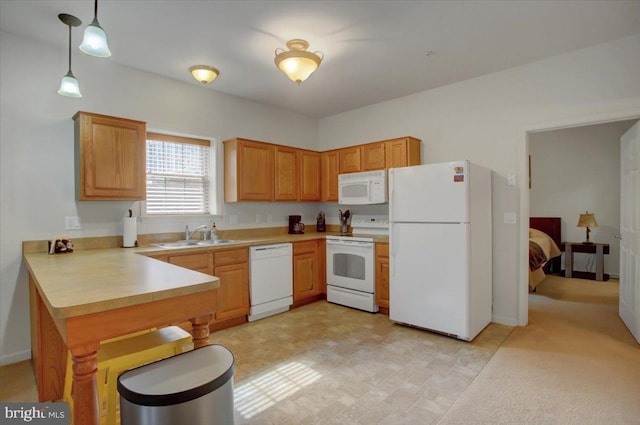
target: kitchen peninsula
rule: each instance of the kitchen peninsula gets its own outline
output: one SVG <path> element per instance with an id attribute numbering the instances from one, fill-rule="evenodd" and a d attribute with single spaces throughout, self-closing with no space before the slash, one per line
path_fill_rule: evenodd
<path id="1" fill-rule="evenodd" d="M 40 401 L 57 400 L 62 396 L 67 349 L 71 352 L 73 360 L 74 384 L 74 415 L 76 424 L 99 425 L 96 385 L 96 358 L 100 341 L 142 330 L 190 320 L 192 324 L 193 343 L 196 348 L 208 344 L 209 323 L 216 311 L 219 278 L 152 259 L 136 253 L 137 249 L 124 249 L 118 248 L 77 250 L 70 254 L 50 255 L 26 241 L 23 245 L 24 259 L 29 271 L 29 282 L 32 354 Z"/>

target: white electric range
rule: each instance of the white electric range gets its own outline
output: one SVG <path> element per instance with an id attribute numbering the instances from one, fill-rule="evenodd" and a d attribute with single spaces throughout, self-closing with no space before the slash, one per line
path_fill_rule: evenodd
<path id="1" fill-rule="evenodd" d="M 327 297 L 327 301 L 371 312 L 378 312 L 378 307 L 375 301 L 375 238 L 388 235 L 389 224 L 388 215 L 353 215 L 351 219 L 352 234 L 332 235 L 326 237 Z"/>

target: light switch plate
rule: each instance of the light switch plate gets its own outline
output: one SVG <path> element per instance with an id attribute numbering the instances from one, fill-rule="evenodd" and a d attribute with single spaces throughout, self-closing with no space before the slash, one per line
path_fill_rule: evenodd
<path id="1" fill-rule="evenodd" d="M 503 220 L 505 224 L 516 224 L 517 222 L 517 216 L 515 212 L 505 212 L 503 216 Z"/>
<path id="2" fill-rule="evenodd" d="M 507 184 L 510 186 L 516 186 L 516 177 L 515 173 L 509 173 L 507 176 Z"/>

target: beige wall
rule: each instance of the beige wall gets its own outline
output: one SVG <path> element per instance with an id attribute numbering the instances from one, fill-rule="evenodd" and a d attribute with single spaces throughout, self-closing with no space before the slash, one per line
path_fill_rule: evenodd
<path id="1" fill-rule="evenodd" d="M 529 210 L 520 210 L 525 190 L 526 129 L 552 128 L 556 122 L 582 120 L 590 116 L 640 113 L 639 62 L 640 36 L 632 37 L 494 74 L 318 120 L 223 94 L 197 84 L 180 82 L 84 55 L 75 55 L 73 70 L 81 85 L 83 99 L 67 99 L 56 94 L 59 82 L 66 70 L 67 51 L 4 33 L 0 35 L 0 239 L 0 364 L 29 357 L 29 332 L 27 275 L 20 252 L 22 240 L 45 239 L 64 231 L 64 216 L 80 216 L 83 230 L 69 233 L 71 237 L 120 235 L 122 218 L 132 202 L 76 202 L 74 195 L 72 116 L 78 109 L 147 121 L 151 129 L 222 139 L 239 136 L 312 149 L 326 149 L 407 135 L 422 138 L 424 161 L 429 163 L 466 158 L 493 169 L 494 242 L 494 321 L 517 325 L 520 305 L 518 287 L 521 268 L 519 256 L 519 225 L 503 224 L 503 212 L 516 212 L 521 222 Z M 234 214 L 242 227 L 255 227 L 255 214 L 273 215 L 275 224 L 285 224 L 287 214 L 300 214 L 310 223 L 318 210 L 325 209 L 330 220 L 336 216 L 337 204 L 320 204 L 244 203 L 224 206 L 225 216 L 219 227 L 229 226 L 227 219 Z M 142 223 L 139 232 L 180 231 L 187 223 L 182 219 L 150 219 Z M 507 173 L 516 173 L 518 185 L 506 185 Z M 362 212 L 384 212 L 384 207 L 362 209 Z"/>
<path id="2" fill-rule="evenodd" d="M 633 36 L 515 68 L 340 114 L 320 120 L 318 143 L 324 148 L 337 147 L 360 142 L 411 135 L 422 139 L 423 162 L 429 163 L 468 159 L 494 170 L 493 197 L 493 276 L 493 321 L 506 324 L 525 324 L 527 319 L 526 275 L 526 228 L 529 214 L 526 159 L 527 155 L 527 131 L 540 130 L 622 117 L 640 117 L 640 63 L 637 59 L 640 48 L 640 36 Z M 504 224 L 504 213 L 516 212 L 518 224 Z M 516 174 L 516 186 L 508 186 L 507 181 L 508 174 Z"/>

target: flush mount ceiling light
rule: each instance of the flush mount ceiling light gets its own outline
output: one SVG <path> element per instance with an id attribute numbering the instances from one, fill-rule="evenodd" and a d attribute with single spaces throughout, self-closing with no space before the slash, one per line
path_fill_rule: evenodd
<path id="1" fill-rule="evenodd" d="M 108 45 L 106 33 L 100 25 L 97 18 L 98 10 L 98 0 L 95 0 L 94 7 L 94 18 L 91 24 L 85 29 L 84 36 L 82 43 L 79 47 L 81 51 L 87 54 L 98 57 L 110 57 L 111 55 Z"/>
<path id="2" fill-rule="evenodd" d="M 288 78 L 299 85 L 309 77 L 319 66 L 324 57 L 323 52 L 310 52 L 306 50 L 310 45 L 307 41 L 300 39 L 292 39 L 287 42 L 288 51 L 279 48 L 275 50 L 275 57 L 274 61 L 277 67 L 286 74 Z"/>
<path id="3" fill-rule="evenodd" d="M 68 59 L 69 66 L 67 74 L 62 79 L 58 94 L 68 97 L 78 98 L 82 97 L 77 80 L 73 74 L 71 68 L 71 28 L 77 26 L 81 25 L 81 20 L 74 16 L 67 14 L 59 14 L 58 17 L 63 23 L 69 27 Z"/>
<path id="4" fill-rule="evenodd" d="M 197 65 L 193 66 L 189 69 L 194 78 L 199 82 L 203 84 L 207 84 L 211 82 L 217 78 L 219 74 L 219 72 L 216 68 L 204 65 Z"/>

